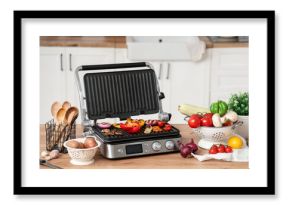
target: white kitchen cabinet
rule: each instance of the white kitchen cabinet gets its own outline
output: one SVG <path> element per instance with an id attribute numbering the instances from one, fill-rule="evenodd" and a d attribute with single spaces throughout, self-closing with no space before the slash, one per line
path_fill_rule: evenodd
<path id="1" fill-rule="evenodd" d="M 210 101 L 212 102 L 218 100 L 223 100 L 228 101 L 229 97 L 233 93 L 248 91 L 249 83 L 248 78 L 249 80 L 249 61 L 248 48 L 212 48 L 211 71 L 210 79 L 211 85 L 210 92 Z"/>
<path id="2" fill-rule="evenodd" d="M 44 123 L 52 118 L 50 109 L 53 102 L 57 100 L 59 101 L 63 101 L 66 99 L 65 84 L 65 71 L 66 63 L 64 59 L 65 55 L 65 49 L 61 48 L 50 47 L 46 48 L 40 48 L 40 123 Z"/>
<path id="3" fill-rule="evenodd" d="M 68 100 L 71 104 L 80 108 L 79 103 L 79 99 L 75 81 L 74 71 L 78 66 L 83 65 L 104 64 L 115 63 L 115 57 L 114 48 L 102 48 L 58 47 L 40 47 L 40 79 L 41 85 L 40 90 L 40 123 L 44 123 L 52 118 L 50 111 L 51 104 L 55 101 L 62 101 Z M 77 119 L 77 123 L 81 123 L 80 117 Z"/>
<path id="4" fill-rule="evenodd" d="M 115 52 L 115 62 L 118 63 L 126 63 L 135 62 L 137 61 L 133 61 L 129 59 L 128 60 L 127 53 L 127 48 L 116 48 L 114 52 Z"/>
<path id="5" fill-rule="evenodd" d="M 164 92 L 166 93 L 167 97 L 164 102 L 166 110 L 172 114 L 171 123 L 180 124 L 185 124 L 184 117 L 178 110 L 178 106 L 183 103 L 201 106 L 208 107 L 209 101 L 209 77 L 210 61 L 208 60 L 209 56 L 205 56 L 203 60 L 198 62 L 170 62 L 167 68 L 163 79 L 164 81 Z"/>

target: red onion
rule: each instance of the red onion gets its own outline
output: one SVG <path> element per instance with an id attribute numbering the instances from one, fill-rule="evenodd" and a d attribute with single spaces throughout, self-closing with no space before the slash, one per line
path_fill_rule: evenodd
<path id="1" fill-rule="evenodd" d="M 190 147 L 192 151 L 190 152 L 194 153 L 198 150 L 198 146 L 195 144 L 193 139 L 191 139 L 191 141 L 184 146 L 186 146 Z"/>
<path id="2" fill-rule="evenodd" d="M 180 143 L 180 152 L 181 156 L 185 158 L 189 155 L 191 154 L 191 148 L 188 146 L 186 146 Z"/>
<path id="3" fill-rule="evenodd" d="M 158 120 L 146 120 L 145 123 L 147 125 L 154 126 L 158 125 Z"/>
<path id="4" fill-rule="evenodd" d="M 107 129 L 111 127 L 111 124 L 110 123 L 102 122 L 103 123 L 99 123 L 97 124 L 99 128 L 103 129 Z"/>

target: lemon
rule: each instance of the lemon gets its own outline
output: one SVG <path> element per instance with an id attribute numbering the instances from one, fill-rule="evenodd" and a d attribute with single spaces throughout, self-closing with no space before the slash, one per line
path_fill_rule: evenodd
<path id="1" fill-rule="evenodd" d="M 231 136 L 228 140 L 227 144 L 229 145 L 227 146 L 230 146 L 234 149 L 239 149 L 243 147 L 243 141 L 240 137 L 236 136 Z"/>

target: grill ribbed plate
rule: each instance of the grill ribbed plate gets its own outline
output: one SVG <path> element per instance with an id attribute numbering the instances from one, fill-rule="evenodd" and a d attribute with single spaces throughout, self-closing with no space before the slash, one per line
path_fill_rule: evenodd
<path id="1" fill-rule="evenodd" d="M 87 73 L 84 77 L 84 83 L 88 116 L 92 120 L 117 117 L 124 119 L 131 116 L 143 114 L 151 114 L 159 112 L 158 93 L 156 83 L 156 75 L 152 69 L 144 69 L 142 70 L 110 72 L 96 73 Z"/>
<path id="2" fill-rule="evenodd" d="M 104 135 L 101 131 L 103 129 L 98 128 L 97 126 L 93 126 L 93 129 L 94 131 L 104 142 L 109 143 L 116 143 L 129 141 L 140 140 L 152 139 L 161 138 L 165 137 L 164 138 L 172 136 L 180 136 L 180 133 L 178 129 L 173 126 L 172 125 L 172 129 L 170 131 L 154 132 L 153 132 L 149 134 L 144 134 L 145 125 L 139 133 L 134 134 L 130 134 L 124 131 L 122 131 L 123 135 L 118 135 L 108 136 Z"/>

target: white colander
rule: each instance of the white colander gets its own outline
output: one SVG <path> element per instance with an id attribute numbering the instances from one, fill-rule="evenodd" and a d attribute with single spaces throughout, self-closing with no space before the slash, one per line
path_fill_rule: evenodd
<path id="1" fill-rule="evenodd" d="M 193 128 L 193 133 L 200 139 L 198 143 L 198 146 L 205 149 L 210 149 L 210 147 L 214 144 L 227 144 L 227 141 L 230 136 L 234 134 L 234 129 L 237 127 L 242 125 L 242 121 L 241 123 L 240 121 L 235 123 L 231 126 L 227 126 L 218 128 L 219 127 L 204 127 L 204 126 L 197 128 Z"/>
<path id="2" fill-rule="evenodd" d="M 233 134 L 234 134 L 234 129 L 237 127 L 242 125 L 244 123 L 240 121 L 237 122 L 235 122 L 232 126 L 216 127 L 207 127 L 203 126 L 196 128 L 192 128 L 194 134 L 200 139 L 198 143 L 198 146 L 205 149 L 210 149 L 210 147 L 214 144 L 227 144 L 227 141 L 229 137 Z M 186 116 L 185 121 L 188 121 L 189 118 L 187 117 Z"/>
<path id="3" fill-rule="evenodd" d="M 80 149 L 76 148 L 72 148 L 68 146 L 67 145 L 68 142 L 74 140 L 79 142 L 84 143 L 86 137 L 74 139 L 69 140 L 64 143 L 64 147 L 66 147 L 68 151 L 69 156 L 71 157 L 71 161 L 70 162 L 75 165 L 88 165 L 94 163 L 95 159 L 95 157 L 98 147 L 100 147 L 101 143 L 93 136 L 86 136 L 89 137 L 94 137 L 96 141 L 97 145 L 97 146 L 90 148 L 86 148 Z"/>

